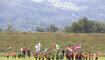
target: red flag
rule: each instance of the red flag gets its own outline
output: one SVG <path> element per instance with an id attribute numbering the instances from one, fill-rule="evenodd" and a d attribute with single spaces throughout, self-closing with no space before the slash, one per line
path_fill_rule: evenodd
<path id="1" fill-rule="evenodd" d="M 9 46 L 9 47 L 5 49 L 10 50 L 13 48 Z"/>
<path id="2" fill-rule="evenodd" d="M 26 50 L 28 50 L 28 47 L 25 47 Z"/>
<path id="3" fill-rule="evenodd" d="M 78 46 L 73 47 L 73 50 L 78 50 L 82 48 L 82 46 L 80 45 L 76 45 Z"/>

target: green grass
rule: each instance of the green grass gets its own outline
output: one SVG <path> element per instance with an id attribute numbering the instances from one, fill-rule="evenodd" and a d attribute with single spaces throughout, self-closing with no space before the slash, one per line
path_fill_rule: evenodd
<path id="1" fill-rule="evenodd" d="M 17 59 L 13 58 L 9 57 L 11 58 L 1 57 L 0 56 L 0 60 L 35 60 L 35 58 L 34 57 L 28 58 L 26 56 L 26 59 L 22 58 L 15 58 Z M 99 57 L 99 59 L 97 60 L 105 60 L 105 57 Z M 66 60 L 66 59 L 67 58 L 63 59 Z M 93 60 L 95 60 L 94 58 Z"/>
<path id="2" fill-rule="evenodd" d="M 105 60 L 105 57 L 99 57 L 99 60 Z"/>
<path id="3" fill-rule="evenodd" d="M 43 48 L 48 47 L 50 50 L 53 49 L 54 45 L 58 42 L 60 44 L 62 49 L 64 48 L 64 49 L 68 46 L 66 45 L 71 45 L 73 46 L 79 44 L 81 44 L 83 48 L 81 49 L 84 51 L 97 52 L 101 53 L 105 53 L 105 34 L 91 34 L 79 33 L 81 34 L 77 33 L 79 34 L 71 33 L 58 33 L 60 34 L 52 33 L 29 33 L 13 32 L 0 32 L 0 53 L 1 53 L 5 52 L 5 48 L 9 46 L 12 46 L 12 50 L 10 52 L 14 51 L 18 51 L 19 49 L 23 47 L 28 46 L 32 47 L 32 50 L 35 51 L 35 47 L 34 47 L 37 43 L 41 42 L 42 46 L 41 48 Z"/>

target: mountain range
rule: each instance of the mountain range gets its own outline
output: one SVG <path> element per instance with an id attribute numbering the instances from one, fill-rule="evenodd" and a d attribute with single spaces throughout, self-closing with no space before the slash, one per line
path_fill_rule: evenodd
<path id="1" fill-rule="evenodd" d="M 13 25 L 14 29 L 24 31 L 26 31 L 26 29 L 28 26 L 30 30 L 35 31 L 35 27 L 38 26 L 43 26 L 41 27 L 50 26 L 48 25 L 53 24 L 59 27 L 63 27 L 65 25 L 69 25 L 73 22 L 78 20 L 82 18 L 82 17 L 86 17 L 90 20 L 94 20 L 98 21 L 105 22 L 105 0 L 0 0 L 0 28 L 5 29 L 8 27 L 8 23 L 9 24 Z"/>

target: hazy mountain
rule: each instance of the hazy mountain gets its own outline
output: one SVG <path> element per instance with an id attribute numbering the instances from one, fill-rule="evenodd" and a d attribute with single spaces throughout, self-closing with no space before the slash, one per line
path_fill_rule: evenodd
<path id="1" fill-rule="evenodd" d="M 62 27 L 62 26 L 70 24 L 70 23 L 79 19 L 85 16 L 92 20 L 102 21 L 102 22 L 104 21 L 105 23 L 105 1 L 103 0 L 0 0 L 0 28 L 1 28 L 5 29 L 8 25 L 9 24 L 13 25 L 15 29 L 21 30 L 22 31 L 26 31 L 24 30 L 28 27 L 30 27 L 31 30 L 35 30 L 35 26 L 47 26 L 51 24 L 54 24 L 60 27 Z"/>

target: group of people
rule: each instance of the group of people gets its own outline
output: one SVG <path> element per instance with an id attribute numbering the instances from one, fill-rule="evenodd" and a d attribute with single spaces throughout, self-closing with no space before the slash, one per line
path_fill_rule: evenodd
<path id="1" fill-rule="evenodd" d="M 36 60 L 46 60 L 44 59 L 49 60 L 56 60 L 54 59 L 59 60 L 65 60 L 63 59 L 70 60 L 93 60 L 94 54 L 89 52 L 90 53 L 86 52 L 78 51 L 76 52 L 70 51 L 66 49 L 67 50 L 62 49 L 64 50 L 60 50 L 45 52 L 40 52 L 42 51 L 36 52 L 32 52 L 29 50 L 25 50 L 17 52 L 19 53 L 14 52 L 12 53 L 12 57 L 16 58 L 17 55 L 19 59 L 20 58 L 22 57 L 25 58 L 26 54 L 27 54 L 30 59 L 31 54 L 32 55 L 33 55 L 35 59 Z M 96 53 L 95 58 L 95 60 L 98 60 L 98 53 Z M 9 58 L 9 54 L 7 52 L 6 54 L 7 58 Z"/>
<path id="2" fill-rule="evenodd" d="M 93 60 L 94 58 L 94 54 L 89 52 L 90 53 L 86 52 L 79 51 L 77 52 L 72 52 L 66 51 L 66 58 L 69 60 L 74 60 L 75 57 L 75 60 Z M 95 60 L 98 60 L 98 53 L 96 53 L 95 58 Z"/>
<path id="3" fill-rule="evenodd" d="M 36 60 L 42 60 L 40 59 L 44 60 L 46 57 L 46 60 L 56 60 L 54 59 L 59 60 L 63 60 L 65 55 L 65 51 L 63 49 L 62 51 L 58 51 L 54 52 L 56 51 L 51 52 L 47 52 L 41 53 L 43 52 L 37 52 L 33 53 L 34 56 Z"/>
<path id="4" fill-rule="evenodd" d="M 18 57 L 19 58 L 23 58 L 21 57 L 25 58 L 26 56 L 27 55 L 30 59 L 31 54 L 31 50 L 22 50 L 24 51 L 19 50 L 18 52 L 12 52 L 12 57 L 14 58 Z M 9 58 L 10 54 L 8 53 L 6 53 L 6 57 Z"/>
<path id="5" fill-rule="evenodd" d="M 56 60 L 54 59 L 59 60 L 65 60 L 63 59 L 70 60 L 93 60 L 94 58 L 94 54 L 89 52 L 90 53 L 86 52 L 81 52 L 83 51 L 79 52 L 81 51 L 75 52 L 70 51 L 66 50 L 68 51 L 61 50 L 63 51 L 53 52 L 46 53 L 36 52 L 35 51 L 34 56 L 36 60 L 42 60 L 40 59 L 44 60 L 45 57 L 47 60 Z M 95 58 L 95 60 L 98 60 L 98 53 L 96 53 Z M 65 57 L 66 55 L 66 59 Z"/>

